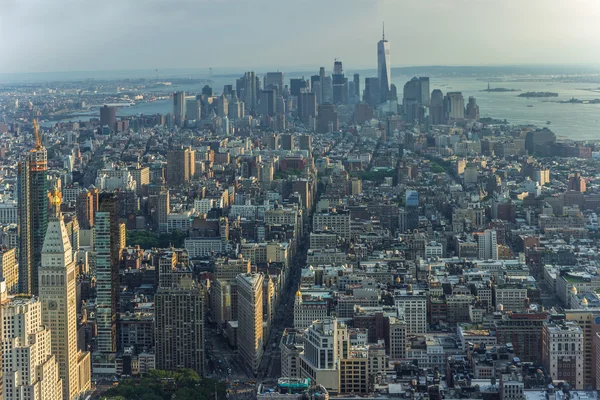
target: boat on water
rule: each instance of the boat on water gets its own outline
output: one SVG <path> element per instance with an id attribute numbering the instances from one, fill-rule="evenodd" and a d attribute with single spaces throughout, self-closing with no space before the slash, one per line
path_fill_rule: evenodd
<path id="1" fill-rule="evenodd" d="M 527 105 L 527 107 L 535 107 L 532 105 Z"/>
<path id="2" fill-rule="evenodd" d="M 551 121 L 546 121 L 546 124 L 550 125 L 551 123 Z"/>

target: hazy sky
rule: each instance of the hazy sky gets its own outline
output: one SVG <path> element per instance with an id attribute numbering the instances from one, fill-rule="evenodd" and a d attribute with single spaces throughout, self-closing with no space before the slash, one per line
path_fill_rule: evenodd
<path id="1" fill-rule="evenodd" d="M 331 66 L 337 56 L 348 69 L 373 68 L 376 63 L 376 43 L 381 35 L 381 22 L 385 20 L 387 37 L 392 46 L 392 66 L 444 65 L 557 64 L 600 64 L 600 0 L 0 0 L 0 73 L 26 72 L 147 69 L 162 68 L 213 68 L 216 74 L 221 67 L 248 69 Z"/>

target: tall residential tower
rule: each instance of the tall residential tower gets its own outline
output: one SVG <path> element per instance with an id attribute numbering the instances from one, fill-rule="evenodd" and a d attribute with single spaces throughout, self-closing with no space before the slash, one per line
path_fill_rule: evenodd
<path id="1" fill-rule="evenodd" d="M 38 270 L 41 264 L 41 252 L 48 222 L 47 181 L 47 153 L 46 148 L 42 146 L 38 133 L 37 121 L 34 121 L 34 132 L 36 139 L 36 147 L 31 149 L 18 166 L 19 228 L 19 293 L 31 295 L 38 295 Z"/>

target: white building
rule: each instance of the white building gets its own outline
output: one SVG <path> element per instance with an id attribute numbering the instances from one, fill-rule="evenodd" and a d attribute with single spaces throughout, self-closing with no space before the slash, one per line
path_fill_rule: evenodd
<path id="1" fill-rule="evenodd" d="M 18 206 L 16 201 L 12 200 L 8 200 L 0 204 L 0 224 L 18 224 Z"/>
<path id="2" fill-rule="evenodd" d="M 197 258 L 206 257 L 223 252 L 226 247 L 226 243 L 219 237 L 195 237 L 191 238 L 186 238 L 184 241 L 184 246 L 189 255 L 190 258 Z"/>
<path id="3" fill-rule="evenodd" d="M 191 228 L 193 216 L 192 215 L 192 211 L 185 211 L 178 213 L 171 213 L 167 215 L 167 232 L 181 231 L 186 232 Z"/>
<path id="4" fill-rule="evenodd" d="M 443 245 L 440 243 L 433 241 L 426 244 L 425 249 L 425 257 L 426 259 L 433 258 L 442 258 L 443 256 Z"/>
<path id="5" fill-rule="evenodd" d="M 218 208 L 219 206 L 217 203 L 216 199 L 212 198 L 204 198 L 206 199 L 195 200 L 194 203 L 194 208 L 197 213 L 202 214 L 206 214 L 213 208 Z"/>
<path id="6" fill-rule="evenodd" d="M 543 360 L 547 370 L 550 374 L 553 380 L 563 380 L 569 382 L 576 390 L 582 390 L 584 385 L 584 353 L 583 332 L 576 322 L 569 321 L 561 323 L 544 323 L 543 334 L 542 332 Z"/>
<path id="7" fill-rule="evenodd" d="M 325 300 L 318 298 L 313 298 L 303 299 L 302 293 L 298 291 L 295 296 L 294 311 L 294 328 L 300 330 L 305 330 L 316 320 L 322 320 L 327 317 L 327 303 Z"/>
<path id="8" fill-rule="evenodd" d="M 404 321 L 406 322 L 408 334 L 422 334 L 426 333 L 427 327 L 427 296 L 425 292 L 419 291 L 415 292 L 402 290 L 397 290 L 394 295 L 395 299 L 395 306 L 397 307 L 399 315 L 404 317 Z"/>
<path id="9" fill-rule="evenodd" d="M 478 234 L 478 243 L 479 259 L 484 260 L 498 260 L 498 248 L 496 230 L 486 230 L 482 233 Z"/>
<path id="10" fill-rule="evenodd" d="M 79 351 L 77 343 L 77 304 L 76 287 L 77 273 L 71 245 L 60 209 L 61 198 L 57 191 L 51 193 L 51 207 L 49 214 L 48 226 L 43 244 L 41 256 L 41 266 L 39 270 L 39 294 L 42 307 L 42 323 L 50 328 L 52 341 L 52 352 L 55 356 L 59 366 L 59 375 L 63 382 L 63 400 L 72 399 L 90 389 L 91 372 L 90 353 Z"/>
<path id="11" fill-rule="evenodd" d="M 351 236 L 351 220 L 349 211 L 331 211 L 333 212 L 319 213 L 315 213 L 313 217 L 313 231 L 332 232 L 337 234 L 346 240 L 350 240 Z"/>
<path id="12" fill-rule="evenodd" d="M 50 328 L 43 325 L 41 304 L 38 299 L 21 297 L 12 299 L 2 306 L 3 322 L 2 353 L 2 375 L 5 399 L 17 400 L 49 400 L 62 398 L 63 383 L 59 376 L 59 367 L 56 358 L 52 353 L 52 342 Z"/>
<path id="13" fill-rule="evenodd" d="M 338 392 L 340 385 L 339 367 L 340 361 L 338 331 L 338 321 L 334 318 L 326 318 L 326 319 L 315 321 L 305 332 L 304 352 L 300 355 L 301 375 L 304 378 L 309 378 L 318 384 L 322 385 L 329 391 Z"/>
<path id="14" fill-rule="evenodd" d="M 522 285 L 508 284 L 503 285 L 496 285 L 493 289 L 496 306 L 502 305 L 504 311 L 521 311 L 525 309 L 525 301 L 528 297 L 527 288 L 520 286 Z"/>

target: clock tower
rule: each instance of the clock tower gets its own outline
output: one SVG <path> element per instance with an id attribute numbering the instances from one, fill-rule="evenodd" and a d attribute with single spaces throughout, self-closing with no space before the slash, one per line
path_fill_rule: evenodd
<path id="1" fill-rule="evenodd" d="M 90 353 L 79 351 L 77 341 L 76 281 L 77 277 L 76 266 L 70 241 L 60 209 L 62 198 L 61 193 L 54 189 L 48 193 L 49 201 L 49 215 L 48 226 L 43 244 L 41 266 L 39 270 L 39 296 L 42 303 L 42 314 L 43 324 L 50 328 L 51 334 L 52 353 L 56 357 L 59 367 L 59 375 L 63 382 L 63 400 L 69 400 L 74 399 L 90 388 Z"/>

